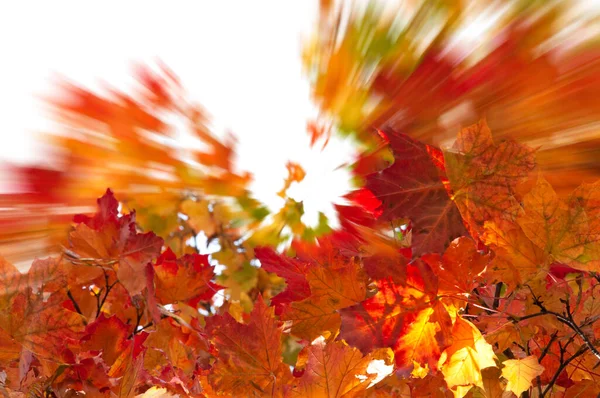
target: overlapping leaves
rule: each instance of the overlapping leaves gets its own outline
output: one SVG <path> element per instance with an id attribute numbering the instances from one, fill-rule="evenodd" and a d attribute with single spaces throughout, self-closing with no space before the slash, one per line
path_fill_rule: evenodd
<path id="1" fill-rule="evenodd" d="M 375 8 L 349 16 L 348 28 L 338 34 L 340 20 L 328 1 L 322 1 L 321 30 L 335 29 L 336 34 L 320 38 L 307 58 L 316 71 L 314 92 L 324 112 L 334 116 L 343 132 L 356 134 L 363 143 L 387 142 L 358 159 L 353 170 L 367 186 L 344 197 L 351 205 L 337 205 L 341 230 L 308 229 L 301 223 L 302 204 L 286 197 L 286 189 L 305 175 L 299 165 L 288 163 L 289 176 L 279 194 L 286 202 L 281 211 L 273 216 L 247 193 L 248 175 L 233 171 L 233 139 L 216 139 L 199 107 L 188 103 L 177 79 L 165 68 L 160 76 L 143 69 L 138 75 L 143 87 L 137 98 L 118 92 L 108 98 L 71 86 L 69 99 L 57 107 L 62 121 L 79 132 L 54 138 L 70 154 L 65 163 L 80 174 L 33 172 L 34 202 L 85 204 L 108 184 L 125 196 L 120 205 L 109 190 L 99 201 L 95 216 L 77 216 L 61 258 L 36 260 L 26 275 L 7 262 L 0 262 L 0 390 L 10 395 L 16 391 L 50 395 L 128 396 L 157 392 L 151 385 L 180 396 L 289 396 L 314 397 L 445 396 L 499 397 L 513 394 L 579 396 L 596 394 L 600 311 L 598 184 L 583 184 L 565 201 L 561 194 L 572 181 L 551 173 L 549 179 L 559 183 L 559 194 L 541 177 L 531 190 L 521 184 L 533 168 L 536 151 L 509 137 L 546 138 L 557 131 L 596 120 L 597 63 L 565 65 L 566 75 L 557 70 L 539 45 L 549 38 L 545 26 L 558 20 L 560 8 L 525 5 L 522 20 L 506 31 L 507 40 L 473 66 L 451 60 L 441 48 L 467 10 L 457 3 L 435 2 L 419 8 L 408 26 L 385 20 Z M 183 119 L 208 150 L 190 150 L 191 163 L 164 145 L 170 130 L 163 113 Z M 441 150 L 429 144 L 444 142 L 448 133 L 485 115 L 501 140 L 493 140 L 485 119 L 460 131 L 455 145 Z M 416 45 L 430 20 L 442 21 L 427 46 Z M 558 151 L 541 151 L 542 169 L 548 170 L 550 162 L 571 161 L 569 156 L 551 159 Z M 272 249 L 289 237 L 304 237 L 285 255 Z M 312 144 L 325 133 L 312 126 Z M 52 225 L 64 226 L 64 218 L 55 217 Z"/>

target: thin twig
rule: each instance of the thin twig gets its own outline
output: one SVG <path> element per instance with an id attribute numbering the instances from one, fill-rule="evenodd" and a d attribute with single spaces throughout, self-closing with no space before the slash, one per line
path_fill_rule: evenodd
<path id="1" fill-rule="evenodd" d="M 498 282 L 496 285 L 495 293 L 494 294 L 493 309 L 496 310 L 497 310 L 499 306 L 500 296 L 503 285 L 503 283 L 502 282 Z"/>
<path id="2" fill-rule="evenodd" d="M 78 304 L 72 294 L 70 290 L 67 290 L 67 295 L 71 301 L 77 313 L 83 316 L 82 312 Z M 84 324 L 88 324 L 87 323 L 84 319 Z"/>
<path id="3" fill-rule="evenodd" d="M 558 321 L 566 325 L 572 329 L 584 342 L 591 352 L 600 360 L 600 353 L 589 339 L 576 323 L 568 319 L 562 315 L 555 312 L 546 310 L 545 308 L 541 308 L 541 312 L 527 315 L 520 317 L 512 315 L 512 318 L 517 322 L 541 316 L 550 315 L 554 316 Z"/>
<path id="4" fill-rule="evenodd" d="M 563 354 L 561 350 L 561 364 L 555 373 L 553 377 L 540 396 L 540 398 L 544 398 L 553 386 L 562 372 L 573 360 L 582 355 L 590 349 L 586 346 L 582 346 L 578 351 L 567 360 L 563 362 Z"/>
<path id="5" fill-rule="evenodd" d="M 551 336 L 549 341 L 548 343 L 542 351 L 540 356 L 538 359 L 538 363 L 540 363 L 547 354 L 548 353 L 551 346 L 556 338 L 558 334 L 558 331 L 555 331 Z M 537 384 L 538 390 L 540 397 L 542 394 L 541 376 L 537 376 Z"/>
<path id="6" fill-rule="evenodd" d="M 117 281 L 116 280 L 113 284 L 109 284 L 109 277 L 108 273 L 104 270 L 103 270 L 105 278 L 105 284 L 106 288 L 104 291 L 104 297 L 100 300 L 99 298 L 102 292 L 102 288 L 96 297 L 97 301 L 97 311 L 96 316 L 97 318 L 100 314 L 101 310 L 106 301 L 109 294 L 112 288 L 116 285 Z"/>

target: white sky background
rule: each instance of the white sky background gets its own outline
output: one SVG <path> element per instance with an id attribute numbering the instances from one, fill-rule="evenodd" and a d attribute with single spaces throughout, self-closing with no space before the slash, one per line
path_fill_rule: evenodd
<path id="1" fill-rule="evenodd" d="M 52 94 L 57 75 L 62 76 L 86 87 L 99 89 L 101 81 L 125 90 L 132 81 L 131 72 L 134 62 L 150 64 L 158 58 L 165 62 L 179 77 L 192 98 L 202 104 L 212 116 L 218 130 L 231 130 L 238 138 L 239 169 L 251 171 L 255 177 L 253 189 L 258 199 L 277 209 L 282 203 L 275 193 L 281 188 L 286 175 L 285 164 L 288 160 L 300 163 L 307 172 L 306 180 L 289 191 L 297 200 L 304 199 L 307 221 L 316 221 L 317 210 L 323 210 L 332 219 L 331 201 L 346 192 L 348 177 L 345 171 L 332 172 L 337 166 L 350 160 L 351 144 L 333 139 L 324 153 L 309 148 L 305 122 L 317 113 L 309 98 L 309 84 L 302 76 L 300 57 L 302 36 L 310 34 L 317 16 L 318 0 L 198 0 L 194 1 L 110 0 L 99 2 L 71 0 L 8 0 L 0 3 L 0 162 L 43 163 L 47 160 L 42 147 L 36 143 L 35 133 L 52 129 L 51 119 L 39 97 Z M 456 40 L 472 50 L 471 40 L 481 40 L 481 21 L 477 19 Z M 578 0 L 572 10 L 580 19 L 584 9 L 594 9 L 597 16 L 600 0 Z M 2 183 L 9 180 L 0 167 L 0 192 L 8 188 Z"/>
<path id="2" fill-rule="evenodd" d="M 309 149 L 305 122 L 317 113 L 309 98 L 309 83 L 302 77 L 300 60 L 302 35 L 310 32 L 318 10 L 317 0 L 230 1 L 170 1 L 167 7 L 163 1 L 20 1 L 0 1 L 0 160 L 24 163 L 33 162 L 44 163 L 43 148 L 36 144 L 35 133 L 51 128 L 50 118 L 38 96 L 52 94 L 56 76 L 63 76 L 86 87 L 97 89 L 102 81 L 123 90 L 132 82 L 131 69 L 134 62 L 151 63 L 159 57 L 177 74 L 192 98 L 205 106 L 219 129 L 230 129 L 238 137 L 239 168 L 253 172 L 256 181 L 254 188 L 259 199 L 277 208 L 276 192 L 281 188 L 286 175 L 285 164 L 287 160 L 297 161 L 306 169 L 307 176 L 298 195 L 304 196 L 307 213 L 322 207 L 323 200 L 309 200 L 329 196 L 327 202 L 344 191 L 348 178 L 342 174 L 326 173 L 349 159 L 350 144 L 338 142 L 330 143 L 325 153 Z"/>

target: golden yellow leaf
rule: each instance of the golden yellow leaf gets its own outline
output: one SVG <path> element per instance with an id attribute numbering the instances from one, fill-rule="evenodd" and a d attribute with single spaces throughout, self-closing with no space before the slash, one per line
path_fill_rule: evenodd
<path id="1" fill-rule="evenodd" d="M 482 369 L 496 366 L 495 359 L 496 357 L 490 344 L 486 342 L 478 329 L 470 322 L 460 317 L 457 317 L 452 330 L 453 343 L 442 354 L 439 361 L 439 366 L 445 378 L 447 384 L 450 389 L 454 390 L 455 394 L 460 393 L 466 394 L 471 386 L 477 386 L 483 388 L 483 384 Z"/>
<path id="2" fill-rule="evenodd" d="M 535 378 L 543 373 L 544 367 L 539 364 L 537 359 L 538 358 L 532 355 L 522 359 L 517 359 L 507 360 L 503 362 L 502 376 L 508 381 L 506 388 L 507 391 L 511 391 L 518 397 L 532 386 L 532 382 Z"/>

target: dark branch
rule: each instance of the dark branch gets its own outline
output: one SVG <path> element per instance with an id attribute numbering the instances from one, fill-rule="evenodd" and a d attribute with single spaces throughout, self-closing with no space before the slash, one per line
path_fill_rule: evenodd
<path id="1" fill-rule="evenodd" d="M 496 310 L 498 309 L 500 300 L 500 296 L 503 285 L 503 283 L 502 282 L 498 282 L 496 285 L 495 293 L 494 294 L 493 309 Z"/>
<path id="2" fill-rule="evenodd" d="M 528 319 L 534 318 L 539 316 L 552 315 L 560 322 L 566 325 L 570 328 L 580 337 L 591 352 L 600 360 L 600 352 L 593 344 L 588 337 L 573 319 L 569 304 L 567 300 L 562 301 L 565 303 L 567 316 L 551 311 L 547 310 L 539 298 L 534 293 L 528 285 L 534 300 L 533 303 L 541 309 L 539 313 L 530 314 L 522 317 L 512 316 L 513 321 L 519 322 Z"/>
<path id="3" fill-rule="evenodd" d="M 577 352 L 565 361 L 563 361 L 564 355 L 561 348 L 561 364 L 553 376 L 553 377 L 540 396 L 541 398 L 545 397 L 550 390 L 553 386 L 564 369 L 575 359 L 582 355 L 590 349 L 586 346 L 582 346 Z"/>
<path id="4" fill-rule="evenodd" d="M 551 336 L 549 341 L 548 343 L 542 351 L 539 358 L 538 357 L 538 362 L 541 363 L 541 362 L 547 354 L 548 353 L 551 346 L 556 339 L 557 335 L 558 335 L 558 331 L 555 331 Z M 539 375 L 537 378 L 537 384 L 540 397 L 541 395 L 542 397 L 542 391 L 541 378 Z"/>
<path id="5" fill-rule="evenodd" d="M 81 310 L 78 304 L 72 294 L 70 290 L 67 290 L 67 295 L 71 301 L 77 313 L 78 313 L 81 315 L 83 315 Z M 87 323 L 84 319 L 84 324 L 88 324 Z"/>
<path id="6" fill-rule="evenodd" d="M 100 301 L 100 296 L 102 293 L 102 288 L 96 296 L 97 304 L 97 308 L 96 317 L 98 317 L 99 316 L 103 306 L 104 305 L 111 290 L 114 287 L 118 281 L 116 281 L 112 284 L 109 284 L 109 276 L 105 269 L 104 271 L 103 269 L 105 280 L 105 284 L 106 288 L 104 290 L 104 295 L 102 299 Z"/>

